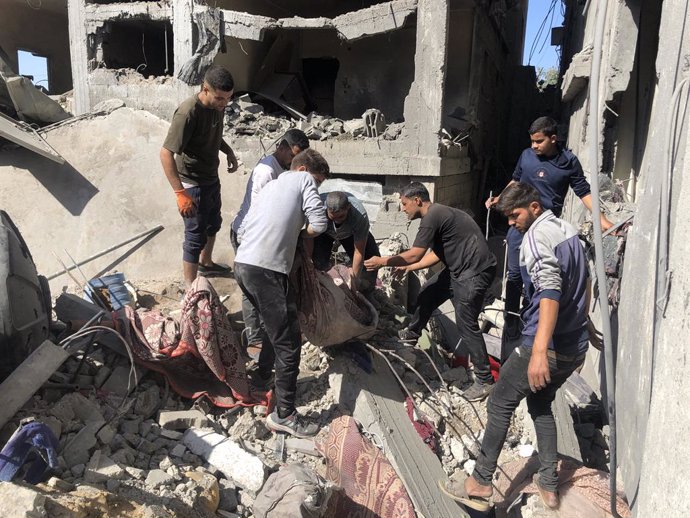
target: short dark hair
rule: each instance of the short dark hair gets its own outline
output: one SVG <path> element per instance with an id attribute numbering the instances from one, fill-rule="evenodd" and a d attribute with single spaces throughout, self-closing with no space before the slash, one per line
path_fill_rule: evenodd
<path id="1" fill-rule="evenodd" d="M 532 186 L 525 183 L 519 182 L 508 185 L 500 195 L 499 200 L 496 206 L 497 210 L 504 213 L 511 211 L 517 208 L 527 208 L 534 202 L 538 202 L 541 206 L 541 198 L 539 192 Z"/>
<path id="2" fill-rule="evenodd" d="M 557 122 L 550 117 L 543 116 L 536 119 L 530 126 L 528 131 L 530 135 L 534 135 L 536 133 L 542 133 L 546 136 L 549 137 L 553 136 L 557 134 Z"/>
<path id="3" fill-rule="evenodd" d="M 349 207 L 350 203 L 347 193 L 340 191 L 332 191 L 327 194 L 326 201 L 326 207 L 328 211 L 334 212 L 338 212 Z"/>
<path id="4" fill-rule="evenodd" d="M 293 158 L 291 165 L 291 169 L 298 168 L 296 167 L 304 166 L 309 173 L 318 174 L 324 175 L 327 179 L 330 175 L 330 168 L 324 157 L 318 152 L 309 148 L 302 151 Z"/>
<path id="5" fill-rule="evenodd" d="M 214 66 L 209 67 L 204 76 L 204 82 L 210 87 L 215 90 L 220 90 L 228 93 L 234 89 L 234 81 L 232 76 L 228 70 L 223 67 L 214 65 Z"/>
<path id="6" fill-rule="evenodd" d="M 299 148 L 302 151 L 309 148 L 310 146 L 309 140 L 305 133 L 301 130 L 296 128 L 291 128 L 286 131 L 280 140 L 278 145 L 279 147 L 285 145 L 291 148 L 295 146 Z"/>
<path id="7" fill-rule="evenodd" d="M 427 189 L 422 183 L 418 182 L 412 182 L 407 185 L 401 189 L 400 193 L 401 197 L 412 198 L 419 197 L 422 202 L 430 202 L 430 197 L 429 193 Z"/>

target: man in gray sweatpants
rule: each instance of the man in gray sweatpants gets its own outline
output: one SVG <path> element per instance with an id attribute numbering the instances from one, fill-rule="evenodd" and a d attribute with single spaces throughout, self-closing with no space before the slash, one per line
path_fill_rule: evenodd
<path id="1" fill-rule="evenodd" d="M 263 323 L 263 339 L 259 360 L 257 379 L 270 386 L 271 372 L 275 365 L 275 384 L 276 408 L 267 418 L 266 424 L 269 429 L 288 433 L 298 437 L 311 437 L 319 431 L 316 424 L 307 422 L 296 411 L 295 400 L 301 348 L 301 338 L 294 290 L 290 287 L 289 276 L 300 237 L 312 238 L 324 232 L 327 226 L 326 212 L 317 189 L 330 173 L 328 164 L 317 151 L 306 149 L 293 158 L 291 169 L 266 185 L 255 199 L 248 213 L 239 237 L 240 244 L 235 259 L 235 277 L 242 291 L 257 310 Z"/>

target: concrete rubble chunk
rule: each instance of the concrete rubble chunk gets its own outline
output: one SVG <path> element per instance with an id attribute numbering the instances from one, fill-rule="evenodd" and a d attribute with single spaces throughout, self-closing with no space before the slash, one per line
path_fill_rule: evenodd
<path id="1" fill-rule="evenodd" d="M 145 418 L 149 417 L 156 409 L 160 403 L 160 391 L 158 385 L 153 385 L 138 393 L 134 409 L 136 413 Z"/>
<path id="2" fill-rule="evenodd" d="M 145 484 L 150 487 L 156 488 L 160 486 L 169 484 L 174 480 L 173 477 L 164 471 L 159 469 L 155 469 L 150 471 L 146 478 Z"/>
<path id="3" fill-rule="evenodd" d="M 138 366 L 135 366 L 136 374 L 136 382 L 130 366 L 119 365 L 115 368 L 110 376 L 102 386 L 101 389 L 105 391 L 114 393 L 118 395 L 124 396 L 140 382 L 146 371 Z"/>
<path id="4" fill-rule="evenodd" d="M 86 482 L 105 482 L 112 479 L 121 479 L 125 474 L 125 470 L 108 457 L 102 454 L 100 450 L 96 450 L 91 458 L 88 465 L 86 466 L 84 478 Z"/>
<path id="5" fill-rule="evenodd" d="M 78 464 L 86 464 L 89 460 L 89 451 L 96 446 L 97 442 L 96 435 L 97 431 L 104 422 L 97 422 L 93 423 L 89 423 L 79 430 L 76 435 L 69 439 L 60 455 L 65 459 L 66 466 L 70 468 Z"/>
<path id="6" fill-rule="evenodd" d="M 8 482 L 0 482 L 0 500 L 2 503 L 2 515 L 15 518 L 42 518 L 48 516 L 44 506 L 46 497 L 33 489 Z"/>
<path id="7" fill-rule="evenodd" d="M 462 464 L 469 459 L 468 453 L 462 441 L 461 441 L 454 437 L 451 437 L 450 442 L 450 449 L 453 456 L 458 464 Z"/>
<path id="8" fill-rule="evenodd" d="M 218 469 L 227 477 L 240 486 L 254 492 L 258 492 L 264 483 L 266 472 L 265 466 L 258 457 L 246 451 L 239 445 L 230 439 L 209 429 L 190 428 L 183 437 L 183 443 L 194 453 L 202 457 L 211 465 Z"/>
<path id="9" fill-rule="evenodd" d="M 58 490 L 64 492 L 70 492 L 76 489 L 74 485 L 59 478 L 55 477 L 52 477 L 45 483 L 50 487 Z"/>
<path id="10" fill-rule="evenodd" d="M 182 457 L 186 451 L 186 447 L 182 444 L 178 444 L 170 451 L 170 455 L 174 457 Z"/>
<path id="11" fill-rule="evenodd" d="M 118 109 L 125 107 L 125 102 L 121 99 L 107 99 L 109 100 L 102 101 L 98 103 L 90 110 L 94 113 L 103 113 L 108 114 Z"/>
<path id="12" fill-rule="evenodd" d="M 193 427 L 198 428 L 202 428 L 210 425 L 210 420 L 201 411 L 194 409 L 193 410 L 179 411 L 161 411 L 159 417 L 159 424 L 163 429 L 174 430 L 186 430 Z"/>

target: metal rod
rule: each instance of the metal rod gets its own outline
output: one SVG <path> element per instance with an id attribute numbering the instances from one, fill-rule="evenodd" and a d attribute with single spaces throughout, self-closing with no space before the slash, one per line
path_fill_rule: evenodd
<path id="1" fill-rule="evenodd" d="M 136 240 L 161 231 L 165 228 L 161 224 L 155 227 L 139 234 L 99 252 L 91 256 L 68 267 L 63 264 L 64 269 L 54 273 L 46 278 L 49 281 L 62 275 L 80 266 L 82 266 L 111 252 L 119 248 Z"/>

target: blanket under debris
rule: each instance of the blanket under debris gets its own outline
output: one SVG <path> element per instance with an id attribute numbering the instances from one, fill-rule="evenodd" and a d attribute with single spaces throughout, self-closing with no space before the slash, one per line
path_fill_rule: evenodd
<path id="1" fill-rule="evenodd" d="M 251 394 L 245 367 L 245 359 L 241 351 L 240 344 L 230 326 L 225 309 L 209 281 L 203 277 L 198 277 L 187 292 L 183 301 L 181 317 L 179 322 L 157 311 L 142 309 L 135 311 L 128 306 L 113 314 L 117 329 L 131 345 L 136 363 L 161 373 L 167 378 L 173 390 L 182 396 L 194 399 L 204 395 L 216 406 L 228 408 L 239 405 L 267 404 L 267 394 Z"/>
<path id="2" fill-rule="evenodd" d="M 375 333 L 378 323 L 378 313 L 365 297 L 349 288 L 344 278 L 344 272 L 337 267 L 326 273 L 317 270 L 311 260 L 306 260 L 301 249 L 291 273 L 291 280 L 298 293 L 298 316 L 302 332 L 312 344 L 321 347 L 344 343 L 350 340 L 368 338 Z"/>

